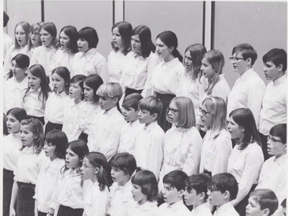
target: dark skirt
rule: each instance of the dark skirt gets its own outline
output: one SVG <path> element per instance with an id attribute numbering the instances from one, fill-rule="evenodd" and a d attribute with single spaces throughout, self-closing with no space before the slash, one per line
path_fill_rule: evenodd
<path id="1" fill-rule="evenodd" d="M 46 216 L 48 212 L 46 213 L 39 211 L 38 212 L 38 216 Z"/>
<path id="2" fill-rule="evenodd" d="M 29 216 L 34 215 L 34 213 L 35 201 L 33 197 L 35 193 L 35 185 L 33 184 L 24 183 L 20 182 L 17 182 L 18 187 L 18 191 L 16 203 L 16 215 L 19 216 Z"/>
<path id="3" fill-rule="evenodd" d="M 39 120 L 42 124 L 43 126 L 45 124 L 44 117 L 39 117 L 27 115 L 29 116 L 26 117 L 30 118 L 34 118 Z"/>
<path id="4" fill-rule="evenodd" d="M 53 130 L 60 130 L 61 132 L 63 125 L 64 124 L 58 124 L 52 123 L 49 121 L 48 121 L 45 128 L 45 135 L 49 132 Z"/>
<path id="5" fill-rule="evenodd" d="M 12 189 L 14 180 L 13 181 L 14 177 L 13 171 L 8 170 L 4 169 L 3 170 L 3 216 L 9 216 L 10 202 Z"/>
<path id="6" fill-rule="evenodd" d="M 128 88 L 126 88 L 125 91 L 125 97 L 133 93 L 137 93 L 141 94 L 143 90 L 139 90 Z"/>
<path id="7" fill-rule="evenodd" d="M 255 191 L 255 189 L 257 185 L 256 184 L 252 185 L 252 186 L 248 194 L 246 194 L 248 195 L 244 197 L 244 199 L 235 206 L 235 210 L 239 213 L 240 216 L 245 216 L 246 214 L 246 207 L 248 203 L 249 195 L 254 189 Z"/>
<path id="8" fill-rule="evenodd" d="M 57 215 L 58 216 L 82 216 L 84 209 L 73 209 L 73 208 L 61 205 L 60 205 Z"/>
<path id="9" fill-rule="evenodd" d="M 170 94 L 161 94 L 156 92 L 156 97 L 162 102 L 163 106 L 163 111 L 161 115 L 159 116 L 157 120 L 159 125 L 164 131 L 165 132 L 169 129 L 171 128 L 172 124 L 167 121 L 166 118 L 167 112 L 167 108 L 168 108 L 171 101 L 175 96 L 176 95 Z"/>

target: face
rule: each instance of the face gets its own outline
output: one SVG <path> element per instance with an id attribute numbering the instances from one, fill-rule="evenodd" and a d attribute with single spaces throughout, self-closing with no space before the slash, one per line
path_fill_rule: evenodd
<path id="1" fill-rule="evenodd" d="M 116 98 L 112 98 L 103 96 L 100 96 L 99 99 L 100 108 L 103 110 L 109 110 L 114 107 L 115 107 L 116 103 L 117 103 L 117 99 Z"/>
<path id="2" fill-rule="evenodd" d="M 23 46 L 27 45 L 27 37 L 23 28 L 19 25 L 18 25 L 15 30 L 15 37 L 19 46 L 23 47 Z"/>
<path id="3" fill-rule="evenodd" d="M 42 28 L 40 31 L 40 38 L 43 45 L 47 47 L 51 46 L 54 40 L 54 37 L 48 32 Z"/>
<path id="4" fill-rule="evenodd" d="M 35 30 L 35 31 L 30 33 L 30 37 L 32 45 L 37 46 L 40 44 L 41 38 L 40 40 L 39 30 Z"/>
<path id="5" fill-rule="evenodd" d="M 37 90 L 40 86 L 41 84 L 41 80 L 40 78 L 33 75 L 32 74 L 28 69 L 28 73 L 27 77 L 28 79 L 28 83 L 29 87 L 33 90 Z"/>
<path id="6" fill-rule="evenodd" d="M 51 144 L 53 143 L 47 143 L 46 140 L 43 148 L 43 149 L 45 153 L 46 157 L 53 158 L 55 158 L 55 152 L 56 146 L 54 145 Z"/>
<path id="7" fill-rule="evenodd" d="M 124 117 L 125 121 L 129 122 L 133 122 L 137 120 L 138 120 L 138 110 L 135 111 L 135 109 L 131 107 L 127 107 L 127 108 L 122 107 L 122 110 L 121 110 Z"/>
<path id="8" fill-rule="evenodd" d="M 7 124 L 6 122 L 8 130 L 8 131 L 10 134 L 13 133 L 18 133 L 20 130 L 20 122 L 13 116 L 9 114 L 7 117 Z"/>
<path id="9" fill-rule="evenodd" d="M 203 58 L 202 61 L 201 70 L 203 74 L 203 76 L 209 80 L 211 80 L 215 77 L 216 73 L 214 69 L 213 69 L 211 64 L 208 62 L 207 58 Z"/>
<path id="10" fill-rule="evenodd" d="M 132 51 L 139 54 L 142 52 L 141 44 L 140 40 L 139 35 L 133 35 L 131 38 L 131 43 Z"/>
<path id="11" fill-rule="evenodd" d="M 88 41 L 84 40 L 86 39 L 80 38 L 77 40 L 77 44 L 79 52 L 85 52 L 89 50 L 89 45 Z"/>
<path id="12" fill-rule="evenodd" d="M 269 61 L 264 64 L 263 72 L 264 70 L 265 77 L 267 80 L 271 80 L 273 81 L 277 79 L 281 76 L 282 76 L 283 73 L 280 67 L 279 68 L 280 64 L 277 68 L 276 65 L 271 61 Z"/>
<path id="13" fill-rule="evenodd" d="M 156 115 L 158 114 L 151 115 L 149 111 L 147 110 L 139 110 L 138 115 L 139 122 L 142 124 L 148 125 L 153 122 L 155 121 L 155 115 Z"/>
<path id="14" fill-rule="evenodd" d="M 37 137 L 34 137 L 34 135 L 30 129 L 29 129 L 28 125 L 21 125 L 20 128 L 21 135 L 21 139 L 22 145 L 26 147 L 26 146 L 29 147 L 33 145 L 34 141 L 34 139 Z"/>
<path id="15" fill-rule="evenodd" d="M 72 83 L 70 84 L 69 93 L 70 98 L 79 99 L 81 99 L 83 93 L 81 88 L 79 84 L 79 82 L 75 82 L 77 83 Z"/>
<path id="16" fill-rule="evenodd" d="M 112 42 L 115 47 L 119 48 L 119 49 L 123 47 L 122 37 L 121 36 L 119 32 L 118 27 L 117 27 L 113 29 L 112 32 Z"/>
<path id="17" fill-rule="evenodd" d="M 111 175 L 113 182 L 115 182 L 119 184 L 120 185 L 125 185 L 125 184 L 130 178 L 130 176 L 125 174 L 124 171 L 119 169 L 115 167 L 112 167 L 111 170 Z"/>
<path id="18" fill-rule="evenodd" d="M 158 37 L 156 40 L 156 52 L 160 59 L 161 58 L 165 59 L 172 55 L 172 52 L 173 48 L 168 48 L 168 46 L 163 43 Z"/>
<path id="19" fill-rule="evenodd" d="M 140 204 L 144 204 L 147 200 L 147 196 L 141 192 L 141 187 L 139 185 L 133 184 L 132 183 L 133 188 L 132 186 L 132 191 L 133 199 Z"/>
<path id="20" fill-rule="evenodd" d="M 187 71 L 191 71 L 192 69 L 192 62 L 193 64 L 192 59 L 190 52 L 191 51 L 187 51 L 186 53 L 185 51 L 184 60 L 184 66 L 186 70 Z"/>
<path id="21" fill-rule="evenodd" d="M 167 184 L 164 183 L 163 185 L 162 194 L 164 198 L 165 203 L 170 204 L 172 204 L 182 199 L 182 195 L 180 190 L 179 192 L 176 187 L 172 187 L 171 185 Z"/>
<path id="22" fill-rule="evenodd" d="M 213 114 L 206 109 L 205 106 L 203 106 L 199 108 L 200 112 L 201 124 L 203 126 L 211 127 L 213 123 Z"/>
<path id="23" fill-rule="evenodd" d="M 18 66 L 15 60 L 12 60 L 11 65 L 12 63 L 12 69 L 11 67 L 13 75 L 16 79 L 22 77 L 26 76 L 25 75 L 26 70 L 23 69 Z"/>
<path id="24" fill-rule="evenodd" d="M 184 193 L 184 197 L 185 203 L 189 206 L 194 205 L 198 203 L 199 203 L 200 199 L 201 193 L 197 194 L 196 190 L 192 188 L 191 191 L 189 191 L 188 193 L 187 188 Z"/>
<path id="25" fill-rule="evenodd" d="M 84 97 L 85 101 L 93 101 L 94 97 L 94 94 L 93 89 L 86 85 L 84 81 L 84 86 L 83 84 L 84 90 Z"/>
<path id="26" fill-rule="evenodd" d="M 249 69 L 246 62 L 243 58 L 242 53 L 237 52 L 235 53 L 231 56 L 235 58 L 236 59 L 231 61 L 234 71 L 235 72 L 239 73 L 241 75 Z"/>
<path id="27" fill-rule="evenodd" d="M 90 179 L 92 180 L 95 176 L 95 172 L 98 172 L 99 170 L 99 168 L 94 168 L 90 162 L 86 157 L 84 157 L 82 166 L 81 168 L 81 172 L 82 180 L 86 180 Z"/>
<path id="28" fill-rule="evenodd" d="M 268 154 L 273 155 L 282 155 L 286 153 L 286 144 L 283 144 L 280 138 L 278 137 L 269 135 L 268 137 L 267 146 L 267 150 Z"/>
<path id="29" fill-rule="evenodd" d="M 211 204 L 211 205 L 216 206 L 220 206 L 225 203 L 224 197 L 224 193 L 220 193 L 222 192 L 218 190 L 208 190 L 207 195 L 208 195 L 208 199 Z"/>
<path id="30" fill-rule="evenodd" d="M 65 89 L 65 80 L 55 72 L 51 75 L 51 77 L 52 85 L 55 92 L 62 93 Z"/>
<path id="31" fill-rule="evenodd" d="M 175 103 L 174 101 L 170 103 L 168 110 L 168 121 L 173 124 L 177 124 L 179 119 L 179 112 L 178 108 Z"/>
<path id="32" fill-rule="evenodd" d="M 247 206 L 246 207 L 246 216 L 261 216 L 265 215 L 263 214 L 264 210 L 261 210 L 260 207 L 259 203 L 257 203 L 253 197 L 249 197 Z"/>
<path id="33" fill-rule="evenodd" d="M 239 126 L 233 119 L 234 118 L 230 117 L 228 123 L 227 128 L 231 135 L 231 138 L 234 139 L 242 139 L 244 136 L 244 131 L 243 127 Z"/>
<path id="34" fill-rule="evenodd" d="M 60 39 L 59 37 L 60 41 L 60 44 L 62 49 L 69 49 L 70 38 L 64 33 L 64 32 L 63 30 L 60 34 Z"/>
<path id="35" fill-rule="evenodd" d="M 79 157 L 76 153 L 72 151 L 70 147 L 68 147 L 68 149 L 66 151 L 65 163 L 66 167 L 70 169 L 74 169 L 79 167 L 81 166 L 81 162 Z"/>

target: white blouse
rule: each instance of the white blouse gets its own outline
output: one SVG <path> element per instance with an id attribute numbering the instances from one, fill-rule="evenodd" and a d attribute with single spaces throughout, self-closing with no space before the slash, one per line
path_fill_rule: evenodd
<path id="1" fill-rule="evenodd" d="M 82 132 L 83 132 L 86 134 L 92 133 L 91 132 L 91 130 L 89 133 L 89 128 L 91 128 L 91 125 L 95 116 L 100 112 L 101 112 L 101 108 L 100 108 L 99 104 L 95 104 L 88 101 L 84 101 L 82 106 L 80 107 L 79 116 L 79 126 Z"/>
<path id="2" fill-rule="evenodd" d="M 125 59 L 125 55 L 120 51 L 115 52 L 114 50 L 110 52 L 108 56 L 108 64 L 107 62 L 108 70 L 108 82 L 119 82 L 122 75 L 122 67 Z"/>
<path id="3" fill-rule="evenodd" d="M 14 171 L 17 163 L 18 158 L 21 153 L 22 144 L 21 142 L 20 133 L 16 133 L 18 134 L 10 134 L 4 137 L 3 138 L 2 144 L 3 156 L 3 168 L 7 170 Z"/>
<path id="4" fill-rule="evenodd" d="M 24 97 L 26 90 L 26 89 L 22 91 L 22 106 L 25 110 L 27 114 L 27 115 L 39 117 L 44 117 L 45 111 L 46 101 L 43 101 L 43 96 L 41 93 L 41 89 L 40 87 L 36 90 L 34 90 L 30 89 L 27 93 L 25 97 L 24 99 Z"/>
<path id="5" fill-rule="evenodd" d="M 66 67 L 71 73 L 72 63 L 73 65 L 73 60 L 75 53 L 70 52 L 72 51 L 67 51 L 62 49 L 58 49 L 54 55 L 52 59 L 51 66 L 50 65 L 51 72 L 56 68 L 61 66 Z M 71 77 L 72 79 L 72 76 Z"/>
<path id="6" fill-rule="evenodd" d="M 3 32 L 3 38 L 2 36 L 3 44 L 3 61 L 5 60 L 6 54 L 10 47 L 12 47 L 14 45 L 14 41 L 13 40 L 7 33 Z"/>
<path id="7" fill-rule="evenodd" d="M 156 215 L 159 216 L 190 216 L 191 212 L 188 209 L 184 204 L 182 198 L 181 200 L 174 203 L 170 205 L 171 204 L 164 203 L 159 207 Z"/>
<path id="8" fill-rule="evenodd" d="M 151 201 L 146 201 L 145 203 L 140 205 L 139 203 L 132 200 L 127 204 L 126 211 L 126 216 L 156 216 L 157 210 L 158 210 L 157 203 L 156 201 L 150 202 Z"/>

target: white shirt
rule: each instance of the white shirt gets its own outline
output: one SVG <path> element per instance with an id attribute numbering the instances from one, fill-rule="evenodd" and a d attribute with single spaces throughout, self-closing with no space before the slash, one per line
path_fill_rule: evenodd
<path id="1" fill-rule="evenodd" d="M 258 184 L 256 188 L 257 189 L 270 189 L 274 191 L 278 199 L 280 205 L 284 198 L 285 200 L 287 194 L 285 193 L 287 192 L 286 187 L 287 170 L 286 161 L 286 154 L 285 154 L 278 158 L 274 156 L 265 161 L 263 165 L 261 170 Z"/>
<path id="2" fill-rule="evenodd" d="M 258 127 L 262 100 L 265 90 L 265 84 L 261 78 L 259 76 L 253 69 L 249 69 L 237 79 L 229 95 L 228 94 L 227 111 L 227 118 L 229 118 L 229 116 L 230 112 L 236 109 L 241 108 L 249 108 L 253 114 L 256 124 L 257 129 Z"/>
<path id="3" fill-rule="evenodd" d="M 106 214 L 107 207 L 109 200 L 109 192 L 107 187 L 105 187 L 103 191 L 100 191 L 99 184 L 98 182 L 94 182 L 94 184 L 91 180 L 88 180 L 84 181 L 83 189 L 84 199 L 84 211 L 83 216 L 105 216 Z"/>
<path id="4" fill-rule="evenodd" d="M 34 90 L 30 89 L 27 93 L 25 97 L 24 96 L 27 89 L 24 89 L 22 92 L 22 106 L 25 110 L 27 114 L 27 115 L 39 117 L 44 117 L 45 111 L 46 101 L 43 101 L 43 95 L 41 92 L 41 87 L 40 87 L 36 90 Z"/>
<path id="5" fill-rule="evenodd" d="M 21 138 L 20 137 L 20 133 L 16 133 L 18 134 L 10 134 L 6 136 L 3 137 L 2 147 L 3 153 L 3 168 L 7 170 L 14 171 L 17 163 L 18 158 L 21 153 L 20 149 L 22 148 Z"/>
<path id="6" fill-rule="evenodd" d="M 74 57 L 72 66 L 71 77 L 72 77 L 78 74 L 82 74 L 86 76 L 90 75 L 91 74 L 98 74 L 102 79 L 104 83 L 107 83 L 108 76 L 106 60 L 101 54 L 96 51 L 96 48 L 92 48 L 85 52 L 80 52 L 76 53 Z"/>
<path id="7" fill-rule="evenodd" d="M 249 192 L 253 184 L 257 184 L 257 182 L 264 159 L 262 148 L 256 143 L 251 143 L 243 150 L 239 150 L 237 145 L 235 145 L 232 151 L 228 161 L 228 165 L 227 172 L 232 174 L 237 180 L 239 189 L 235 202 L 240 202 Z"/>
<path id="8" fill-rule="evenodd" d="M 7 52 L 10 47 L 14 45 L 14 41 L 13 40 L 7 33 L 3 32 L 3 39 L 2 37 L 3 45 L 3 59 L 4 61 Z"/>
<path id="9" fill-rule="evenodd" d="M 287 76 L 285 75 L 272 82 L 271 82 L 267 85 L 265 93 L 263 99 L 262 103 L 262 107 L 260 115 L 260 121 L 259 132 L 267 136 L 269 135 L 269 132 L 272 127 L 278 124 L 282 124 L 287 122 Z"/>
<path id="10" fill-rule="evenodd" d="M 238 212 L 235 209 L 232 203 L 231 202 L 227 202 L 229 203 L 226 203 L 221 206 L 214 212 L 213 216 L 239 216 Z"/>
<path id="11" fill-rule="evenodd" d="M 45 121 L 46 123 L 49 121 L 52 123 L 59 124 L 63 124 L 64 108 L 66 104 L 67 104 L 69 100 L 69 96 L 67 95 L 65 91 L 61 92 L 63 93 L 58 94 L 54 92 L 50 93 L 48 98 L 46 102 L 45 115 Z"/>
<path id="12" fill-rule="evenodd" d="M 208 203 L 204 203 L 200 205 L 195 208 L 192 209 L 191 214 L 190 216 L 212 216 L 212 211 L 211 213 L 209 205 Z"/>
<path id="13" fill-rule="evenodd" d="M 126 216 L 156 216 L 157 210 L 158 210 L 157 203 L 156 201 L 151 202 L 147 201 L 143 204 L 141 205 L 133 200 L 132 200 L 127 204 L 126 209 Z"/>
<path id="14" fill-rule="evenodd" d="M 156 121 L 151 123 L 147 126 L 144 127 L 139 133 L 136 139 L 135 152 L 134 156 L 136 160 L 137 164 L 138 167 L 152 171 L 155 175 L 158 180 L 158 178 L 160 169 L 162 164 L 163 158 L 163 138 L 165 133 Z"/>
<path id="15" fill-rule="evenodd" d="M 22 107 L 22 102 L 23 98 L 21 93 L 28 85 L 27 77 L 25 77 L 19 84 L 16 80 L 15 77 L 12 77 L 6 81 L 3 86 L 3 104 L 4 102 L 3 110 L 5 114 L 9 109 L 17 107 Z"/>
<path id="16" fill-rule="evenodd" d="M 67 135 L 68 141 L 69 142 L 75 140 L 77 140 L 79 136 L 81 133 L 80 124 L 79 126 L 80 118 L 80 111 L 84 103 L 85 102 L 81 101 L 77 104 L 75 104 L 74 99 L 70 99 L 67 103 L 64 108 L 63 122 L 63 126 L 62 131 Z"/>
<path id="17" fill-rule="evenodd" d="M 117 152 L 119 153 L 123 152 L 127 152 L 133 155 L 134 155 L 135 147 L 136 143 L 136 139 L 140 131 L 143 130 L 144 126 L 143 124 L 140 124 L 138 120 L 135 121 L 126 123 L 121 130 L 120 136 L 120 140 L 119 147 Z"/>
<path id="18" fill-rule="evenodd" d="M 64 167 L 65 163 L 64 159 L 56 158 L 52 161 L 49 157 L 46 157 L 42 164 L 36 185 L 34 198 L 37 200 L 38 207 L 37 207 L 39 211 L 44 212 L 48 212 L 49 208 L 52 203 L 52 196 L 54 192 L 55 188 L 55 185 L 57 185 L 57 181 L 59 178 L 60 174 L 60 170 Z"/>
<path id="19" fill-rule="evenodd" d="M 100 112 L 102 111 L 99 105 L 100 104 L 95 104 L 88 101 L 84 101 L 84 102 L 80 109 L 79 118 L 79 124 L 81 131 L 85 133 L 85 134 L 89 134 L 89 128 L 91 128 L 91 125 L 95 116 Z"/>
<path id="20" fill-rule="evenodd" d="M 62 49 L 58 49 L 54 55 L 52 59 L 51 66 L 50 65 L 51 72 L 56 68 L 62 66 L 66 67 L 70 72 L 72 72 L 71 71 L 73 60 L 75 53 L 73 53 L 70 51 L 69 51 Z M 72 76 L 71 77 L 72 79 Z"/>
<path id="21" fill-rule="evenodd" d="M 115 52 L 114 50 L 110 52 L 108 56 L 108 61 L 107 65 L 108 69 L 108 82 L 119 82 L 122 75 L 122 67 L 125 59 L 125 55 L 120 51 Z"/>
<path id="22" fill-rule="evenodd" d="M 159 216 L 190 216 L 191 212 L 188 209 L 184 204 L 182 200 L 181 200 L 174 203 L 171 205 L 164 203 L 159 207 L 156 215 Z"/>
<path id="23" fill-rule="evenodd" d="M 228 159 L 230 155 L 232 150 L 232 146 L 231 137 L 228 131 L 224 129 L 222 129 L 218 137 L 215 139 L 212 138 L 216 135 L 214 133 L 213 135 L 211 130 L 208 130 L 204 138 L 202 147 L 201 156 L 200 169 L 200 173 L 204 171 L 205 168 L 208 171 L 212 172 L 212 176 L 216 174 L 226 172 L 227 170 L 228 163 Z"/>
<path id="24" fill-rule="evenodd" d="M 108 162 L 112 156 L 116 154 L 119 145 L 121 128 L 126 124 L 123 117 L 117 109 L 117 106 L 107 111 L 103 111 L 97 114 L 94 118 L 93 122 L 89 131 L 91 132 L 88 136 L 88 142 L 87 144 L 91 153 L 93 151 L 100 152 L 105 155 Z"/>

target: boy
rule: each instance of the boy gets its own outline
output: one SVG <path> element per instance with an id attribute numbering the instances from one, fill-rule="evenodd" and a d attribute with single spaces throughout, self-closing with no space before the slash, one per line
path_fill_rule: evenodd
<path id="1" fill-rule="evenodd" d="M 276 48 L 271 50 L 263 56 L 263 60 L 264 66 L 263 70 L 265 74 L 265 78 L 272 81 L 267 85 L 263 99 L 262 104 L 262 108 L 260 114 L 260 120 L 259 131 L 264 154 L 265 160 L 269 158 L 267 150 L 267 137 L 271 128 L 276 125 L 286 123 L 287 119 L 287 80 L 286 76 L 287 62 L 287 53 L 282 49 L 278 49 Z"/>
<path id="2" fill-rule="evenodd" d="M 285 124 L 280 124 L 271 128 L 270 133 L 268 137 L 268 153 L 274 156 L 265 161 L 261 170 L 259 180 L 256 189 L 269 189 L 274 191 L 279 201 L 282 202 L 286 197 L 286 180 L 287 176 L 286 156 L 287 151 L 286 149 L 287 125 Z"/>
<path id="3" fill-rule="evenodd" d="M 139 101 L 143 98 L 140 94 L 136 93 L 133 93 L 127 96 L 126 96 L 123 102 L 122 107 L 122 113 L 126 122 L 128 122 L 123 127 L 120 134 L 120 141 L 118 151 L 118 153 L 123 152 L 127 152 L 133 155 L 134 155 L 135 148 L 136 138 L 139 132 L 143 127 L 143 125 L 139 123 L 137 114 L 139 110 L 138 105 Z"/>
<path id="4" fill-rule="evenodd" d="M 182 198 L 184 193 L 185 187 L 185 181 L 188 177 L 186 173 L 182 171 L 178 170 L 174 170 L 164 176 L 163 181 L 163 185 L 162 194 L 164 198 L 165 203 L 162 204 L 159 208 L 156 215 L 159 216 L 190 216 L 190 212 L 186 206 L 184 205 L 183 200 Z"/>
<path id="5" fill-rule="evenodd" d="M 232 53 L 232 57 L 229 58 L 233 66 L 235 72 L 239 74 L 240 76 L 236 81 L 228 97 L 227 110 L 227 116 L 229 116 L 230 112 L 238 108 L 249 108 L 252 112 L 256 123 L 257 129 L 259 124 L 259 117 L 261 106 L 262 100 L 265 90 L 265 84 L 258 74 L 254 71 L 252 67 L 257 59 L 257 53 L 251 45 L 244 43 L 245 44 L 240 44 L 233 48 Z"/>
<path id="6" fill-rule="evenodd" d="M 275 194 L 272 190 L 266 189 L 257 189 L 259 190 L 252 191 L 250 195 L 248 200 L 248 204 L 246 207 L 246 216 L 269 216 L 273 214 L 276 210 L 278 206 L 278 202 L 277 198 Z"/>
<path id="7" fill-rule="evenodd" d="M 206 202 L 208 197 L 207 192 L 208 185 L 210 181 L 210 176 L 204 173 L 199 173 L 201 174 L 195 174 L 186 179 L 185 183 L 186 187 L 185 189 L 184 198 L 186 205 L 190 206 L 193 205 L 193 209 L 190 216 L 212 216 L 212 213 L 211 213 L 209 204 Z"/>
<path id="8" fill-rule="evenodd" d="M 228 173 L 221 173 L 214 175 L 211 180 L 210 183 L 208 190 L 208 198 L 211 203 L 212 206 L 216 206 L 218 208 L 217 209 L 213 215 L 214 216 L 239 216 L 239 215 L 235 209 L 231 201 L 232 200 L 236 198 L 238 191 L 238 184 L 235 178 L 232 174 Z"/>
<path id="9" fill-rule="evenodd" d="M 120 135 L 121 129 L 125 124 L 123 117 L 117 109 L 117 104 L 119 100 L 122 96 L 122 89 L 119 83 L 109 83 L 107 84 L 102 84 L 98 89 L 96 93 L 99 97 L 99 101 L 100 107 L 103 111 L 95 115 L 93 122 L 90 127 L 90 132 L 88 135 L 88 143 L 87 143 L 90 152 L 95 151 L 103 153 L 106 157 L 108 162 L 112 156 L 116 154 L 119 144 Z"/>
<path id="10" fill-rule="evenodd" d="M 161 114 L 163 110 L 163 106 L 160 100 L 153 96 L 149 96 L 140 100 L 139 105 L 139 110 L 138 114 L 139 122 L 145 125 L 140 131 L 136 139 L 135 152 L 135 156 L 138 166 L 143 169 L 147 169 L 151 171 L 155 174 L 156 178 L 158 179 L 160 169 L 162 164 L 163 158 L 163 150 L 162 141 L 164 136 L 164 132 L 157 122 L 157 119 Z"/>
<path id="11" fill-rule="evenodd" d="M 110 188 L 110 200 L 107 213 L 111 216 L 125 216 L 126 205 L 129 201 L 133 200 L 132 189 L 131 176 L 135 171 L 137 167 L 136 162 L 134 156 L 128 153 L 118 153 L 112 157 L 109 163 L 111 167 L 111 175 L 113 182 L 114 182 Z"/>

